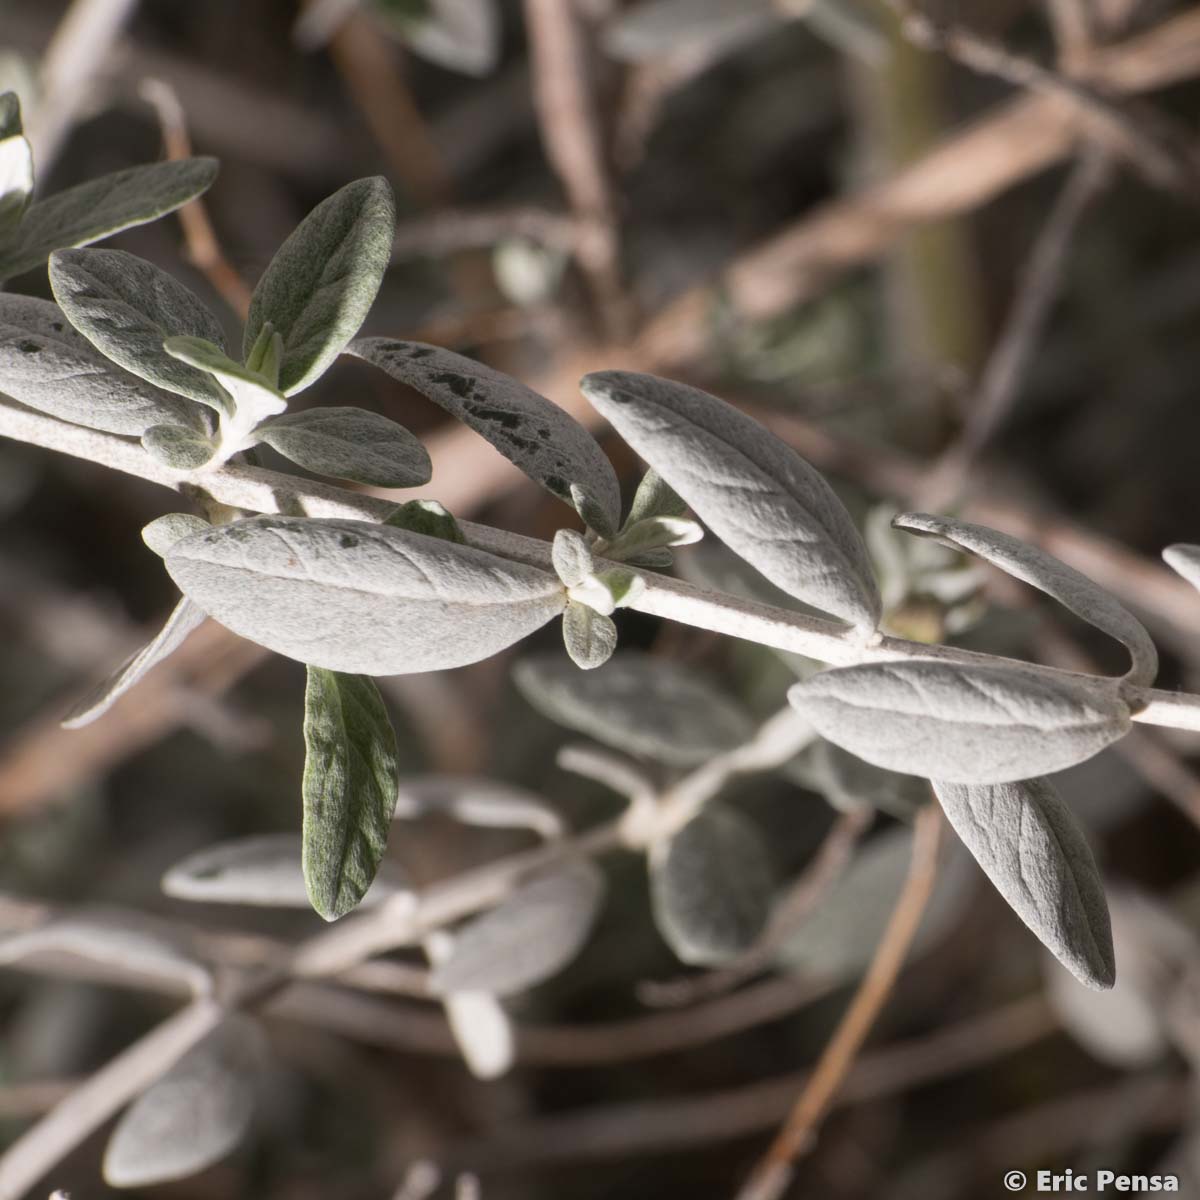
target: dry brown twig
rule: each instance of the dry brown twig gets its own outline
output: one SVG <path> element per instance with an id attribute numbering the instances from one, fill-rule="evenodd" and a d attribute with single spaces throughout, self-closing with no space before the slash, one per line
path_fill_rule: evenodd
<path id="1" fill-rule="evenodd" d="M 204 273 L 216 290 L 243 320 L 248 312 L 252 293 L 250 288 L 225 257 L 202 199 L 197 198 L 180 208 L 177 214 L 184 233 L 188 258 L 194 266 Z M 140 90 L 144 99 L 154 107 L 158 118 L 168 159 L 177 160 L 192 156 L 192 146 L 183 109 L 178 96 L 170 84 L 160 79 L 148 78 L 142 82 Z"/>
<path id="2" fill-rule="evenodd" d="M 1003 330 L 986 363 L 960 435 L 935 464 L 919 504 L 936 509 L 954 503 L 967 485 L 973 466 L 1008 417 L 1017 402 L 1021 381 L 1030 363 L 1058 295 L 1069 250 L 1081 219 L 1110 178 L 1110 156 L 1100 147 L 1085 145 L 1035 241 Z"/>
<path id="3" fill-rule="evenodd" d="M 933 800 L 921 809 L 916 819 L 912 855 L 908 877 L 870 965 L 849 1006 L 779 1134 L 739 1195 L 739 1200 L 779 1200 L 792 1182 L 795 1162 L 811 1148 L 818 1129 L 897 980 L 933 887 L 942 827 L 941 810 Z"/>
<path id="4" fill-rule="evenodd" d="M 621 342 L 628 331 L 631 316 L 620 273 L 620 241 L 615 197 L 605 157 L 605 142 L 591 89 L 587 49 L 580 18 L 573 5 L 562 0 L 525 0 L 524 8 L 530 45 L 535 106 L 547 157 L 565 189 L 577 223 L 575 256 L 589 283 L 606 337 Z"/>

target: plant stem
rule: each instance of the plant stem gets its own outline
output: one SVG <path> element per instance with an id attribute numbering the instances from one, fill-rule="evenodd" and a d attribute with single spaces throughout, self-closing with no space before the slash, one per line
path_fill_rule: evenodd
<path id="1" fill-rule="evenodd" d="M 233 462 L 213 471 L 177 472 L 152 460 L 139 444 L 127 438 L 70 424 L 0 397 L 0 435 L 68 454 L 186 493 L 199 491 L 226 505 L 258 513 L 381 521 L 400 504 L 329 484 Z M 867 645 L 849 627 L 833 619 L 798 613 L 707 589 L 645 570 L 646 591 L 631 607 L 643 613 L 806 656 L 834 666 L 913 659 L 936 660 L 958 664 L 1016 666 L 1057 677 L 1079 673 L 956 648 L 924 644 L 887 636 Z M 1200 732 L 1200 695 L 1123 685 L 1122 692 L 1137 722 Z M 492 553 L 552 570 L 550 543 L 463 520 L 460 525 L 469 544 Z"/>

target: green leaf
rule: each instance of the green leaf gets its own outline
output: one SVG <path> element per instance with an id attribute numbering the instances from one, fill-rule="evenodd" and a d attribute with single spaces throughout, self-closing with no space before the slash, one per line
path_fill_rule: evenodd
<path id="1" fill-rule="evenodd" d="M 19 402 L 69 422 L 121 435 L 140 436 L 151 426 L 166 424 L 183 426 L 198 432 L 204 427 L 202 411 L 181 398 L 155 388 L 109 361 L 67 323 L 64 313 L 52 302 L 21 295 L 0 294 L 0 375 L 5 393 Z"/>
<path id="2" fill-rule="evenodd" d="M 0 281 L 41 265 L 55 249 L 87 245 L 130 227 L 149 222 L 174 210 L 206 191 L 217 175 L 218 163 L 213 158 L 194 158 L 135 167 L 76 186 L 30 205 L 18 229 L 0 244 Z"/>
<path id="3" fill-rule="evenodd" d="M 609 660 L 616 648 L 618 636 L 616 627 L 610 617 L 599 613 L 587 605 L 571 600 L 563 613 L 563 635 L 565 647 L 572 661 L 582 670 L 591 670 L 600 667 Z"/>
<path id="4" fill-rule="evenodd" d="M 710 965 L 726 961 L 751 948 L 765 929 L 770 916 L 774 887 L 774 872 L 769 853 L 756 827 L 739 813 L 722 805 L 710 805 L 666 842 L 653 847 L 649 861 L 653 912 L 660 932 L 682 962 L 694 965 Z"/>
<path id="5" fill-rule="evenodd" d="M 279 417 L 258 429 L 258 437 L 291 461 L 315 473 L 381 487 L 410 487 L 422 485 L 430 480 L 432 467 L 428 454 L 418 439 L 404 427 L 378 414 L 354 406 L 312 409 Z"/>
<path id="6" fill-rule="evenodd" d="M 210 523 L 195 514 L 177 513 L 169 513 L 157 518 L 146 525 L 142 530 L 143 541 L 152 551 L 164 558 L 171 547 L 184 537 L 210 527 Z"/>
<path id="7" fill-rule="evenodd" d="M 606 556 L 623 560 L 635 558 L 655 550 L 695 543 L 703 538 L 703 528 L 696 522 L 685 518 L 658 516 L 644 519 L 628 525 L 611 544 L 600 548 L 600 553 Z"/>
<path id="8" fill-rule="evenodd" d="M 540 628 L 565 608 L 566 593 L 554 574 L 470 547 L 383 524 L 355 520 L 258 516 L 202 531 L 175 543 L 166 556 L 167 569 L 181 589 L 214 618 L 242 636 L 292 658 L 334 670 L 383 675 L 445 669 L 486 659 Z"/>
<path id="9" fill-rule="evenodd" d="M 569 588 L 579 586 L 592 575 L 594 564 L 592 553 L 585 539 L 577 531 L 562 529 L 555 533 L 552 548 L 552 561 L 556 572 L 563 584 Z"/>
<path id="10" fill-rule="evenodd" d="M 201 337 L 180 336 L 167 338 L 163 343 L 163 349 L 168 356 L 210 374 L 232 398 L 239 424 L 251 429 L 266 418 L 283 412 L 287 402 L 283 395 L 262 376 L 249 368 L 230 359 L 217 345 Z"/>
<path id="11" fill-rule="evenodd" d="M 1092 988 L 1105 989 L 1113 986 L 1116 972 L 1110 921 L 1103 885 L 1094 857 L 1079 823 L 1047 778 L 1032 779 L 995 785 L 962 785 L 933 780 L 933 787 L 951 825 L 1002 896 L 1037 937 L 1075 977 Z"/>
<path id="12" fill-rule="evenodd" d="M 462 545 L 467 542 L 454 516 L 436 500 L 417 499 L 408 502 L 392 512 L 383 524 L 442 539 Z"/>
<path id="13" fill-rule="evenodd" d="M 370 678 L 309 666 L 306 692 L 304 730 L 306 757 L 303 781 L 303 870 L 312 907 L 327 920 L 337 919 L 356 907 L 371 886 L 383 856 L 399 786 L 396 740 L 387 711 L 375 683 Z"/>
<path id="14" fill-rule="evenodd" d="M 722 693 L 705 675 L 671 660 L 631 650 L 615 655 L 603 668 L 582 673 L 563 655 L 535 655 L 522 659 L 514 668 L 513 679 L 518 690 L 532 706 L 549 719 L 621 751 L 680 767 L 694 766 L 748 741 L 754 726 L 749 714 L 737 703 Z"/>
<path id="15" fill-rule="evenodd" d="M 492 443 L 511 462 L 555 496 L 574 507 L 590 527 L 607 536 L 614 534 L 619 520 L 620 490 L 613 468 L 595 440 L 577 421 L 549 400 L 510 377 L 463 356 L 429 345 L 386 338 L 367 338 L 354 341 L 347 350 L 380 368 L 396 379 L 417 390 Z"/>
<path id="16" fill-rule="evenodd" d="M 786 444 L 753 419 L 723 401 L 696 388 L 651 375 L 624 371 L 603 371 L 584 376 L 582 392 L 613 427 L 671 485 L 715 535 L 774 584 L 791 595 L 869 632 L 874 630 L 881 615 L 881 601 L 867 550 L 848 512 L 823 476 Z"/>
<path id="17" fill-rule="evenodd" d="M 110 360 L 154 385 L 224 412 L 228 407 L 228 398 L 210 374 L 182 363 L 163 349 L 164 340 L 177 336 L 197 337 L 223 347 L 224 337 L 220 324 L 198 297 L 159 267 L 123 251 L 91 249 L 58 250 L 50 257 L 49 276 L 54 295 L 72 325 Z"/>
<path id="18" fill-rule="evenodd" d="M 216 446 L 205 435 L 181 426 L 162 424 L 147 429 L 141 439 L 142 445 L 155 460 L 173 469 L 184 471 L 198 470 L 211 461 L 216 452 Z"/>
<path id="19" fill-rule="evenodd" d="M 687 511 L 687 504 L 653 468 L 648 468 L 638 486 L 622 531 L 630 529 L 641 521 L 657 517 L 683 517 Z"/>
<path id="20" fill-rule="evenodd" d="M 357 332 L 373 302 L 390 259 L 395 226 L 394 202 L 389 184 L 381 176 L 354 181 L 319 204 L 284 242 L 255 288 L 245 329 L 244 352 L 249 357 L 265 322 L 270 321 L 284 341 L 278 386 L 289 396 L 318 379 Z"/>
<path id="21" fill-rule="evenodd" d="M 182 644 L 189 634 L 206 620 L 206 614 L 184 596 L 178 603 L 161 630 L 148 644 L 134 654 L 115 672 L 72 707 L 61 723 L 64 728 L 73 729 L 82 728 L 99 718 L 123 695 L 145 676 L 149 671 L 167 658 Z"/>

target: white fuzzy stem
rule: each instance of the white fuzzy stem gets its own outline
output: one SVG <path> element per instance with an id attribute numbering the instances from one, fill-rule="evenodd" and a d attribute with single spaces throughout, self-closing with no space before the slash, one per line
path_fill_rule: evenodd
<path id="1" fill-rule="evenodd" d="M 385 518 L 401 503 L 278 472 L 237 464 L 193 472 L 175 471 L 152 460 L 136 441 L 67 423 L 0 398 L 0 435 L 81 458 L 181 491 L 198 488 L 225 505 L 255 512 L 379 521 Z M 848 626 L 829 618 L 799 614 L 704 588 L 644 570 L 646 589 L 630 607 L 641 612 L 809 657 L 835 666 L 906 659 L 935 659 L 962 664 L 1011 665 L 1013 659 L 885 636 L 867 644 Z M 1136 722 L 1200 732 L 1200 695 L 1126 686 L 1123 693 L 1133 708 Z M 549 543 L 466 521 L 459 523 L 470 545 L 552 571 L 551 550 Z M 1034 664 L 1019 664 L 1049 674 L 1077 674 Z"/>

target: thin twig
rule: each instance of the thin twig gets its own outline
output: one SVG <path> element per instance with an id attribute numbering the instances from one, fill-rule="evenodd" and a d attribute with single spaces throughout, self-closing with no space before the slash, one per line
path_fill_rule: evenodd
<path id="1" fill-rule="evenodd" d="M 1009 415 L 1018 398 L 1020 384 L 1036 348 L 1057 297 L 1070 246 L 1080 221 L 1110 176 L 1110 157 L 1102 148 L 1085 146 L 1080 158 L 1064 184 L 1036 240 L 1000 338 L 987 361 L 961 435 L 934 467 L 922 506 L 942 507 L 959 496 L 969 477 L 974 464 Z"/>
<path id="2" fill-rule="evenodd" d="M 615 199 L 605 156 L 604 138 L 591 89 L 587 49 L 576 6 L 561 0 L 525 0 L 524 9 L 529 36 L 535 105 L 547 157 L 565 189 L 578 226 L 574 250 L 578 261 L 591 287 L 606 336 L 619 343 L 626 336 L 631 316 L 620 275 L 620 244 Z"/>
<path id="3" fill-rule="evenodd" d="M 713 353 L 715 312 L 722 305 L 744 320 L 768 319 L 818 294 L 837 277 L 882 255 L 912 228 L 978 209 L 1003 191 L 1071 154 L 1077 144 L 1081 124 L 1075 110 L 1050 95 L 1026 93 L 993 109 L 887 179 L 821 205 L 779 233 L 745 251 L 720 271 L 718 280 L 689 287 L 641 329 L 634 348 L 639 357 L 661 369 L 702 361 Z M 1122 43 L 1096 50 L 1089 72 L 1093 84 L 1124 94 L 1144 93 L 1200 74 L 1200 8 L 1192 7 L 1153 29 Z"/>
<path id="4" fill-rule="evenodd" d="M 50 448 L 155 482 L 172 489 L 199 488 L 221 503 L 248 511 L 381 521 L 394 511 L 395 503 L 318 481 L 233 463 L 212 471 L 178 472 L 154 461 L 138 444 L 118 436 L 70 424 L 0 398 L 0 435 Z M 779 649 L 797 652 L 836 666 L 921 658 L 961 664 L 1013 665 L 1010 659 L 960 648 L 925 644 L 888 636 L 867 643 L 837 620 L 789 611 L 696 586 L 646 570 L 646 591 L 631 607 L 640 612 Z M 1200 731 L 1200 695 L 1121 685 L 1135 721 Z M 469 545 L 544 569 L 553 567 L 549 543 L 491 527 L 463 521 L 461 525 Z M 1023 662 L 1022 669 L 1048 675 L 1079 674 Z"/>
<path id="5" fill-rule="evenodd" d="M 922 49 L 942 51 L 974 71 L 1003 79 L 1013 85 L 1073 106 L 1086 120 L 1093 135 L 1127 160 L 1148 181 L 1158 186 L 1190 192 L 1195 190 L 1195 172 L 1177 151 L 1162 144 L 1157 130 L 1152 130 L 1084 82 L 1064 75 L 1031 59 L 1013 53 L 999 43 L 958 25 L 933 21 L 911 0 L 884 0 L 896 15 L 905 36 Z"/>
<path id="6" fill-rule="evenodd" d="M 196 198 L 179 209 L 177 215 L 183 230 L 189 259 L 196 268 L 202 271 L 216 290 L 243 320 L 248 314 L 252 293 L 250 287 L 225 257 L 203 200 Z M 158 118 L 168 159 L 177 160 L 191 156 L 192 148 L 184 111 L 177 94 L 170 84 L 160 79 L 145 79 L 140 87 L 143 98 L 155 108 Z"/>
<path id="7" fill-rule="evenodd" d="M 739 1196 L 739 1200 L 779 1200 L 794 1176 L 794 1164 L 814 1143 L 816 1134 L 857 1055 L 896 983 L 933 887 L 942 825 L 939 806 L 930 802 L 916 817 L 911 864 L 906 882 L 869 967 L 853 999 L 780 1132 Z"/>

